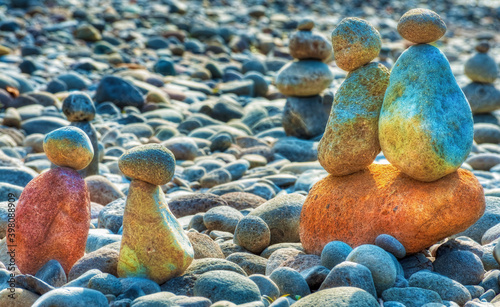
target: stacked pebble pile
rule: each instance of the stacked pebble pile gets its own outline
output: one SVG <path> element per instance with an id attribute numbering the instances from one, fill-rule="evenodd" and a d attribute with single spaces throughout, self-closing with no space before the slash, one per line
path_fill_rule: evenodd
<path id="1" fill-rule="evenodd" d="M 466 61 L 464 68 L 465 75 L 473 82 L 462 88 L 463 91 L 468 100 L 474 114 L 481 113 L 488 113 L 500 109 L 500 91 L 494 87 L 494 82 L 498 76 L 498 66 L 494 59 L 487 54 L 490 48 L 488 41 L 482 41 L 476 47 L 476 54 Z"/>
<path id="2" fill-rule="evenodd" d="M 318 95 L 327 88 L 333 80 L 333 76 L 326 62 L 332 57 L 332 46 L 321 34 L 313 32 L 314 22 L 307 18 L 298 23 L 297 31 L 291 35 L 289 46 L 291 56 L 297 60 L 286 65 L 278 72 L 275 82 L 276 86 L 281 93 L 287 96 L 282 122 L 287 135 L 307 139 L 315 137 L 323 133 L 331 106 L 331 99 Z"/>

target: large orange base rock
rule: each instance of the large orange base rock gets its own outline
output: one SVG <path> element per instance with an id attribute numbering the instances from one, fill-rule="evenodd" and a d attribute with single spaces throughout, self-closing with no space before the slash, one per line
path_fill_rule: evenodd
<path id="1" fill-rule="evenodd" d="M 485 208 L 485 198 L 483 188 L 471 172 L 461 169 L 434 182 L 423 182 L 415 180 L 400 172 L 393 165 L 372 164 L 366 169 L 347 176 L 337 177 L 330 175 L 315 184 L 310 191 L 301 211 L 300 232 L 301 242 L 307 253 L 320 254 L 324 246 L 331 241 L 337 240 L 342 241 L 354 247 L 364 244 L 373 244 L 379 234 L 390 234 L 399 240 L 406 249 L 407 253 L 416 253 L 442 239 L 467 229 L 483 215 Z"/>

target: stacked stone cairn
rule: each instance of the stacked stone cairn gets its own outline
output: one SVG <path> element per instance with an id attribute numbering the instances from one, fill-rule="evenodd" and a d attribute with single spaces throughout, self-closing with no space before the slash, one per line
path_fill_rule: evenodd
<path id="1" fill-rule="evenodd" d="M 466 61 L 464 69 L 465 74 L 472 82 L 463 88 L 462 89 L 469 103 L 474 114 L 492 112 L 500 108 L 500 91 L 496 89 L 493 83 L 497 78 L 498 74 L 498 66 L 494 59 L 487 54 L 490 48 L 488 41 L 482 41 L 475 48 L 477 52 L 476 54 Z"/>
<path id="2" fill-rule="evenodd" d="M 331 107 L 331 99 L 325 98 L 320 95 L 331 83 L 334 76 L 325 62 L 331 59 L 332 53 L 332 46 L 328 40 L 320 34 L 313 31 L 314 23 L 311 19 L 305 19 L 298 23 L 297 31 L 290 38 L 289 48 L 291 56 L 297 60 L 286 64 L 278 73 L 275 83 L 279 91 L 287 96 L 282 122 L 284 129 L 287 135 L 305 139 L 313 138 L 323 133 Z"/>
<path id="3" fill-rule="evenodd" d="M 84 256 L 85 249 L 90 223 L 90 197 L 85 181 L 77 171 L 86 168 L 92 161 L 94 154 L 92 145 L 87 135 L 78 128 L 69 126 L 55 130 L 45 136 L 43 147 L 48 159 L 58 167 L 41 174 L 28 183 L 20 196 L 16 209 L 15 237 L 13 242 L 7 244 L 17 245 L 15 257 L 16 263 L 21 273 L 35 275 L 49 260 L 55 260 L 59 262 L 67 275 L 74 263 Z"/>
<path id="4" fill-rule="evenodd" d="M 123 154 L 119 159 L 119 167 L 123 174 L 132 179 L 127 198 L 123 221 L 123 232 L 117 270 L 120 277 L 141 277 L 150 279 L 161 284 L 174 277 L 181 275 L 191 263 L 194 257 L 194 251 L 189 239 L 179 223 L 169 209 L 165 196 L 160 186 L 166 184 L 172 179 L 175 169 L 175 159 L 173 153 L 160 144 L 149 144 L 132 148 Z"/>
<path id="5" fill-rule="evenodd" d="M 71 123 L 71 125 L 80 129 L 86 133 L 90 140 L 94 151 L 94 156 L 90 164 L 85 168 L 79 171 L 80 175 L 84 178 L 90 176 L 99 174 L 99 152 L 97 132 L 91 123 L 95 116 L 96 110 L 93 101 L 86 93 L 80 92 L 72 92 L 69 96 L 64 99 L 62 107 L 63 112 Z"/>
<path id="6" fill-rule="evenodd" d="M 318 148 L 318 157 L 321 164 L 330 174 L 312 187 L 302 208 L 300 224 L 300 239 L 307 253 L 320 254 L 326 244 L 332 241 L 342 241 L 353 247 L 365 244 L 374 244 L 377 237 L 384 234 L 394 237 L 402 244 L 408 254 L 416 253 L 449 236 L 465 230 L 481 217 L 485 209 L 484 190 L 472 173 L 460 167 L 471 150 L 473 135 L 473 123 L 470 107 L 452 73 L 447 59 L 439 49 L 429 44 L 443 36 L 446 30 L 444 22 L 436 12 L 424 9 L 413 9 L 403 15 L 398 24 L 398 30 L 402 37 L 415 44 L 406 50 L 394 64 L 391 75 L 383 65 L 369 62 L 378 55 L 381 44 L 380 35 L 369 23 L 357 18 L 345 18 L 331 34 L 336 64 L 349 73 L 336 94 L 329 121 Z M 374 160 L 381 150 L 390 164 L 373 164 Z"/>

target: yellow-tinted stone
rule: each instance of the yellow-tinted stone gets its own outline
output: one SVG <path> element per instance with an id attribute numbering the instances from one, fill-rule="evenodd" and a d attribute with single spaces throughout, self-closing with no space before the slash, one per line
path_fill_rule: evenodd
<path id="1" fill-rule="evenodd" d="M 169 209 L 164 195 L 160 187 L 138 180 L 133 180 L 130 186 L 124 214 L 123 227 L 123 233 L 117 271 L 120 277 L 141 277 L 150 279 L 161 284 L 172 278 L 181 275 L 191 263 L 194 257 L 194 252 L 188 237 Z"/>
<path id="2" fill-rule="evenodd" d="M 94 151 L 89 137 L 79 128 L 69 126 L 57 129 L 47 134 L 44 139 L 43 146 L 45 152 L 49 160 L 58 166 L 69 167 L 76 170 L 80 170 L 88 166 L 92 160 L 94 155 Z"/>
<path id="3" fill-rule="evenodd" d="M 123 174 L 131 178 L 144 181 L 154 185 L 162 185 L 168 183 L 173 177 L 175 169 L 175 158 L 171 151 L 162 145 L 156 144 L 148 144 L 146 145 L 134 147 L 123 154 L 118 161 L 119 167 Z"/>
<path id="4" fill-rule="evenodd" d="M 436 41 L 444 35 L 446 31 L 446 25 L 438 14 L 431 10 L 420 8 L 416 8 L 405 13 L 401 18 L 398 24 L 397 30 L 403 38 L 414 43 L 428 43 Z"/>
<path id="5" fill-rule="evenodd" d="M 364 20 L 358 18 L 351 17 L 347 18 L 344 18 L 332 33 L 331 37 L 335 60 L 337 66 L 346 71 L 351 71 L 368 63 L 377 57 L 381 48 L 381 37 L 378 31 L 370 24 Z"/>
<path id="6" fill-rule="evenodd" d="M 324 134 L 318 146 L 318 160 L 327 172 L 335 176 L 347 175 L 365 168 L 372 163 L 381 149 L 378 136 L 378 128 L 379 116 L 382 106 L 386 89 L 389 83 L 389 70 L 380 63 L 370 63 L 349 73 L 335 96 L 330 115 Z"/>

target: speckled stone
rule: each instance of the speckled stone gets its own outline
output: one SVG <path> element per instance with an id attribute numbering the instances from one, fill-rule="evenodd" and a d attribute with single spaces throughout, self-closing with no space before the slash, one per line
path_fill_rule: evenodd
<path id="1" fill-rule="evenodd" d="M 485 208 L 485 199 L 483 189 L 478 180 L 471 172 L 461 169 L 441 179 L 431 183 L 415 180 L 403 174 L 391 164 L 373 164 L 366 169 L 347 176 L 336 177 L 331 175 L 317 182 L 311 189 L 301 210 L 300 225 L 300 241 L 307 253 L 320 254 L 326 244 L 334 240 L 342 241 L 353 247 L 363 244 L 373 244 L 379 234 L 389 234 L 397 239 L 405 248 L 408 254 L 416 253 L 449 236 L 460 232 L 471 226 L 483 215 Z"/>
<path id="2" fill-rule="evenodd" d="M 457 83 L 452 73 L 447 59 L 439 49 L 430 45 L 424 44 L 413 46 L 406 50 L 397 60 L 391 72 L 390 83 L 385 95 L 379 119 L 379 138 L 381 147 L 387 160 L 404 173 L 415 179 L 428 182 L 436 180 L 456 171 L 466 159 L 471 149 L 473 138 L 473 123 L 471 110 L 466 98 Z"/>
<path id="3" fill-rule="evenodd" d="M 263 250 L 269 246 L 271 237 L 271 233 L 269 228 L 265 221 L 260 218 L 256 216 L 247 216 L 240 220 L 236 227 L 234 234 L 234 243 L 239 245 L 254 253 L 258 254 L 262 252 Z"/>
<path id="4" fill-rule="evenodd" d="M 161 284 L 174 277 L 181 275 L 191 263 L 194 257 L 194 251 L 189 239 L 169 209 L 163 192 L 158 186 L 139 180 L 132 180 L 129 190 L 124 214 L 123 227 L 123 233 L 117 270 L 119 277 L 144 277 Z"/>
<path id="5" fill-rule="evenodd" d="M 80 170 L 88 166 L 92 160 L 94 155 L 93 147 L 89 138 L 81 129 L 69 126 L 57 129 L 51 132 L 44 137 L 43 147 L 48 159 L 58 166 L 69 167 L 76 170 Z"/>
<path id="6" fill-rule="evenodd" d="M 290 54 L 293 58 L 300 59 L 315 59 L 319 60 L 324 61 L 330 58 L 333 52 L 332 46 L 330 42 L 321 34 L 310 31 L 298 31 L 291 35 L 289 44 Z"/>
<path id="7" fill-rule="evenodd" d="M 281 93 L 288 96 L 299 96 L 299 97 L 316 95 L 320 93 L 330 85 L 334 77 L 327 64 L 318 61 L 310 60 L 305 60 L 301 61 L 294 61 L 287 64 L 280 69 L 276 78 L 275 83 L 276 86 Z"/>
<path id="8" fill-rule="evenodd" d="M 381 49 L 381 37 L 378 31 L 370 24 L 364 20 L 358 18 L 351 17 L 347 18 L 344 18 L 333 31 L 331 36 L 335 60 L 337 66 L 346 71 L 351 71 L 368 63 L 377 57 Z"/>
<path id="9" fill-rule="evenodd" d="M 349 73 L 336 94 L 325 132 L 318 146 L 318 159 L 321 165 L 331 174 L 335 176 L 341 176 L 350 174 L 360 170 L 371 164 L 380 151 L 380 146 L 378 138 L 378 120 L 386 89 L 389 83 L 389 70 L 381 64 L 371 63 Z"/>
<path id="10" fill-rule="evenodd" d="M 124 153 L 120 158 L 118 162 L 120 169 L 124 175 L 134 179 L 138 179 L 149 183 L 153 185 L 162 185 L 168 183 L 173 177 L 175 169 L 175 156 L 165 147 L 158 144 L 146 144 L 148 145 L 138 146 L 133 148 Z"/>
<path id="11" fill-rule="evenodd" d="M 17 244 L 16 251 L 16 264 L 22 273 L 35 275 L 38 270 L 50 260 L 57 260 L 64 269 L 67 274 L 75 262 L 84 255 L 90 221 L 90 199 L 85 182 L 75 170 L 61 167 L 50 170 L 40 175 L 28 183 L 20 197 L 16 208 L 15 241 L 8 244 Z"/>
<path id="12" fill-rule="evenodd" d="M 446 25 L 440 16 L 433 11 L 428 9 L 417 8 L 409 11 L 404 14 L 399 21 L 397 29 L 402 37 L 407 40 L 418 44 L 434 42 L 443 36 L 447 30 Z"/>
<path id="13" fill-rule="evenodd" d="M 69 121 L 74 122 L 87 121 L 91 121 L 94 119 L 96 111 L 94 104 L 92 100 L 86 93 L 80 92 L 72 92 L 69 96 L 64 99 L 62 107 L 63 112 L 66 116 Z"/>

